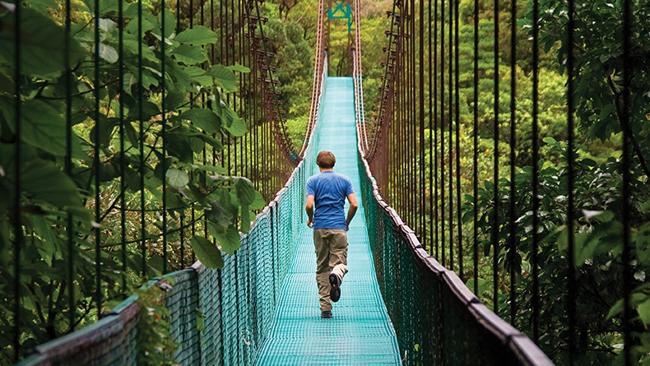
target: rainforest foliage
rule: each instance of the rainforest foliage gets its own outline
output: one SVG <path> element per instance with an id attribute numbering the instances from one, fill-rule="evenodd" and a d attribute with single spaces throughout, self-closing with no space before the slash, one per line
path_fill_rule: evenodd
<path id="1" fill-rule="evenodd" d="M 63 2 L 55 0 L 26 0 L 21 7 L 19 70 L 15 62 L 15 4 L 0 2 L 0 207 L 0 328 L 0 364 L 6 364 L 12 356 L 12 325 L 14 321 L 14 283 L 20 283 L 20 339 L 25 353 L 46 340 L 56 338 L 97 319 L 106 310 L 142 284 L 145 279 L 176 268 L 190 263 L 190 244 L 196 256 L 208 267 L 221 267 L 223 254 L 232 254 L 239 246 L 240 232 L 246 232 L 256 210 L 264 207 L 264 200 L 247 178 L 228 176 L 222 166 L 207 163 L 206 157 L 220 154 L 224 141 L 247 133 L 247 123 L 228 105 L 239 89 L 237 74 L 250 72 L 246 66 L 212 63 L 207 50 L 220 36 L 208 26 L 187 27 L 187 19 L 178 23 L 174 9 L 190 12 L 187 4 L 169 4 L 164 9 L 156 2 L 102 1 L 96 10 L 93 1 L 71 1 L 68 26 Z M 22 241 L 19 256 L 15 250 L 16 226 L 20 222 Z M 20 110 L 20 135 L 15 123 Z M 14 268 L 19 262 L 20 277 L 16 278 Z M 193 233 L 207 234 L 189 237 L 190 224 Z M 161 217 L 164 198 L 166 218 Z M 182 233 L 186 234 L 184 254 Z M 15 91 L 19 91 L 18 107 Z"/>

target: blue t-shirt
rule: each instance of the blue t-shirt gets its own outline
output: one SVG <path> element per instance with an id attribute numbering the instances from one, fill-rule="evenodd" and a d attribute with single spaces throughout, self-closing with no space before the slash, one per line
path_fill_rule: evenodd
<path id="1" fill-rule="evenodd" d="M 313 195 L 315 199 L 314 229 L 345 229 L 346 224 L 345 219 L 344 206 L 346 197 L 353 192 L 351 181 L 346 177 L 332 171 L 326 171 L 309 178 L 306 185 L 307 195 Z"/>

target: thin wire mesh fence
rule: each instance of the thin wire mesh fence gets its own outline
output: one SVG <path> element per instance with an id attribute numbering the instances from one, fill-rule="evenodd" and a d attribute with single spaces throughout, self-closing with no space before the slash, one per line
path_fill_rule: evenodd
<path id="1" fill-rule="evenodd" d="M 207 268 L 198 261 L 190 268 L 170 273 L 150 282 L 145 288 L 157 287 L 161 289 L 165 307 L 169 310 L 170 333 L 176 346 L 173 359 L 181 365 L 210 365 L 253 364 L 271 328 L 282 280 L 286 274 L 294 252 L 294 242 L 290 240 L 304 223 L 302 208 L 294 203 L 302 200 L 306 178 L 311 168 L 301 163 L 285 186 L 276 197 L 257 217 L 249 233 L 242 237 L 242 247 L 233 255 L 225 257 L 223 269 L 218 270 Z M 35 353 L 19 365 L 51 365 L 93 364 L 102 365 L 134 365 L 143 346 L 138 341 L 138 333 L 144 331 L 139 322 L 142 310 L 137 293 L 118 305 L 98 322 L 61 338 L 37 347 Z"/>

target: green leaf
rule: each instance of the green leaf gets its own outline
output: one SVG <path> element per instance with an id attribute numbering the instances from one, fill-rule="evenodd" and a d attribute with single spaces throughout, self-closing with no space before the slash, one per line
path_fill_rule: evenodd
<path id="1" fill-rule="evenodd" d="M 237 197 L 242 205 L 248 206 L 252 204 L 255 200 L 256 196 L 256 191 L 251 181 L 246 178 L 242 177 L 236 177 L 235 180 L 235 186 Z"/>
<path id="2" fill-rule="evenodd" d="M 186 186 L 189 182 L 189 177 L 187 173 L 181 170 L 172 168 L 167 171 L 166 176 L 168 181 L 171 186 L 178 189 Z"/>
<path id="3" fill-rule="evenodd" d="M 100 122 L 95 124 L 92 129 L 89 136 L 92 143 L 97 143 L 96 138 L 97 130 L 99 127 L 99 145 L 103 147 L 108 146 L 110 142 L 113 131 L 119 122 L 119 120 L 115 118 L 106 118 L 102 115 L 100 115 Z"/>
<path id="4" fill-rule="evenodd" d="M 232 70 L 225 66 L 218 64 L 212 66 L 208 71 L 208 75 L 214 77 L 217 84 L 220 87 L 226 92 L 233 92 L 237 91 L 237 83 L 236 78 Z"/>
<path id="5" fill-rule="evenodd" d="M 202 133 L 201 134 L 197 134 L 196 137 L 203 141 L 203 142 L 208 144 L 215 148 L 215 150 L 220 151 L 224 148 L 223 147 L 222 142 L 206 134 Z"/>
<path id="6" fill-rule="evenodd" d="M 202 332 L 205 328 L 205 318 L 202 311 L 200 309 L 196 309 L 196 324 L 197 330 L 198 332 Z"/>
<path id="7" fill-rule="evenodd" d="M 124 17 L 130 17 L 131 19 L 125 27 L 125 31 L 133 35 L 138 35 L 138 22 L 137 17 L 138 7 L 137 3 L 130 3 L 124 12 Z M 145 17 L 143 17 L 141 25 L 143 35 L 155 28 L 154 25 L 150 20 Z M 125 47 L 126 45 L 126 35 L 125 37 Z M 143 47 L 143 51 L 146 47 Z M 137 42 L 137 38 L 135 41 Z"/>
<path id="8" fill-rule="evenodd" d="M 186 66 L 182 68 L 185 74 L 190 78 L 192 82 L 196 83 L 205 88 L 210 88 L 214 86 L 214 82 L 212 77 L 207 74 L 206 70 L 196 66 Z"/>
<path id="9" fill-rule="evenodd" d="M 214 134 L 218 132 L 219 126 L 219 121 L 218 117 L 215 113 L 208 109 L 204 108 L 193 108 L 182 113 L 181 118 L 186 119 L 191 121 L 193 125 L 202 129 L 209 134 Z"/>
<path id="10" fill-rule="evenodd" d="M 105 43 L 102 43 L 98 46 L 100 46 L 99 54 L 101 58 L 109 63 L 116 63 L 119 59 L 119 55 L 116 49 L 109 45 L 103 44 Z"/>
<path id="11" fill-rule="evenodd" d="M 182 43 L 200 46 L 205 45 L 212 44 L 216 42 L 218 38 L 217 34 L 215 32 L 204 26 L 195 26 L 192 28 L 184 31 L 180 33 L 176 36 L 175 40 Z"/>
<path id="12" fill-rule="evenodd" d="M 208 230 L 211 236 L 213 236 L 219 246 L 225 253 L 230 254 L 234 254 L 240 246 L 240 236 L 238 231 L 236 227 L 232 226 L 225 230 L 220 230 L 217 226 L 210 222 L 208 222 Z"/>
<path id="13" fill-rule="evenodd" d="M 173 56 L 178 62 L 188 65 L 193 65 L 202 63 L 208 61 L 208 58 L 205 49 L 199 47 L 186 44 L 182 44 L 171 52 Z"/>
<path id="14" fill-rule="evenodd" d="M 186 128 L 181 128 L 167 134 L 167 138 L 165 144 L 169 155 L 175 157 L 181 162 L 192 163 L 194 156 L 194 152 L 192 144 L 191 135 Z"/>
<path id="15" fill-rule="evenodd" d="M 35 232 L 42 238 L 42 242 L 37 247 L 42 260 L 43 260 L 49 265 L 51 265 L 57 251 L 57 245 L 58 239 L 52 228 L 53 227 L 42 215 L 30 215 L 31 224 Z"/>
<path id="16" fill-rule="evenodd" d="M 163 7 L 164 11 L 164 19 L 165 33 L 164 35 L 167 40 L 176 30 L 175 26 L 175 16 L 170 10 L 167 6 Z M 157 18 L 158 26 L 152 33 L 160 35 L 162 28 L 162 21 L 161 23 L 163 13 L 161 12 Z"/>
<path id="17" fill-rule="evenodd" d="M 599 243 L 598 239 L 592 231 L 588 233 L 576 233 L 574 237 L 575 239 L 574 243 L 575 245 L 575 264 L 577 268 L 583 265 L 587 259 L 593 258 L 596 249 Z"/>
<path id="18" fill-rule="evenodd" d="M 21 140 L 35 147 L 43 150 L 56 156 L 65 156 L 66 152 L 66 135 L 65 122 L 60 112 L 48 104 L 42 101 L 33 99 L 28 100 L 23 103 L 21 120 L 23 124 L 21 131 Z M 3 107 L 4 103 L 0 101 L 1 112 L 4 113 L 6 120 L 10 122 L 9 125 L 14 131 L 14 113 L 13 108 L 9 108 Z M 77 158 L 83 158 L 84 155 L 79 144 L 79 138 L 73 133 L 73 143 L 72 148 L 73 156 Z"/>
<path id="19" fill-rule="evenodd" d="M 636 308 L 640 318 L 645 325 L 650 325 L 650 297 L 648 297 L 645 301 L 640 304 Z"/>
<path id="20" fill-rule="evenodd" d="M 636 248 L 637 258 L 640 264 L 645 266 L 650 265 L 650 223 L 646 223 L 639 228 L 635 236 L 635 244 Z"/>
<path id="21" fill-rule="evenodd" d="M 247 131 L 246 123 L 243 119 L 236 115 L 236 113 L 232 111 L 228 106 L 223 109 L 225 116 L 223 114 L 222 117 L 225 117 L 225 123 L 223 127 L 229 132 L 232 136 L 237 137 L 243 136 Z"/>
<path id="22" fill-rule="evenodd" d="M 65 32 L 63 28 L 54 22 L 51 18 L 32 9 L 26 7 L 22 9 L 20 26 L 21 30 L 21 57 L 20 61 L 22 73 L 41 76 L 59 74 L 65 70 L 64 55 L 62 51 L 62 46 L 65 42 Z M 3 25 L 0 29 L 0 60 L 12 66 L 14 62 L 15 41 L 14 27 L 14 16 L 12 12 L 6 12 L 0 16 L 0 21 Z M 73 68 L 84 56 L 84 50 L 76 40 L 70 39 L 70 64 Z"/>
<path id="23" fill-rule="evenodd" d="M 229 69 L 234 72 L 245 73 L 250 73 L 251 69 L 247 67 L 238 63 L 236 63 L 233 65 L 228 66 L 228 70 Z"/>
<path id="24" fill-rule="evenodd" d="M 80 206 L 82 201 L 76 186 L 69 177 L 60 170 L 58 166 L 51 162 L 38 159 L 34 159 L 23 166 L 22 171 L 22 187 L 24 192 L 37 201 L 47 202 L 58 207 L 76 207 Z"/>
<path id="25" fill-rule="evenodd" d="M 223 167 L 219 165 L 211 166 L 213 165 L 198 164 L 194 164 L 193 163 L 192 168 L 208 172 L 211 172 L 223 175 L 227 174 L 227 170 L 226 167 Z"/>
<path id="26" fill-rule="evenodd" d="M 223 267 L 224 262 L 220 250 L 208 240 L 202 237 L 194 236 L 191 241 L 192 248 L 197 257 L 201 262 L 204 265 L 208 268 L 219 269 Z"/>
<path id="27" fill-rule="evenodd" d="M 260 192 L 256 191 L 255 194 L 255 198 L 251 204 L 250 209 L 254 210 L 258 210 L 262 209 L 266 206 L 266 202 L 264 198 Z"/>

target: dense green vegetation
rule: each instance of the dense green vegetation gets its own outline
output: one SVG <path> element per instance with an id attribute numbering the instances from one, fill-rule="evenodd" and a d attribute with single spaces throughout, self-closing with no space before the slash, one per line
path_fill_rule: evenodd
<path id="1" fill-rule="evenodd" d="M 576 301 L 576 344 L 579 362 L 586 364 L 601 362 L 621 362 L 620 349 L 622 281 L 621 166 L 622 143 L 620 116 L 622 105 L 622 6 L 620 2 L 579 2 L 576 8 L 575 49 L 576 154 L 575 169 L 575 257 L 577 292 L 575 298 L 567 300 L 567 247 L 566 210 L 567 180 L 566 77 L 564 65 L 567 58 L 565 4 L 542 1 L 540 25 L 541 66 L 539 79 L 540 167 L 540 246 L 541 334 L 540 343 L 543 349 L 561 364 L 567 353 L 566 301 Z M 516 244 L 513 251 L 507 247 L 508 240 L 509 164 L 508 151 L 514 137 L 508 135 L 510 94 L 509 35 L 506 23 L 500 32 L 500 111 L 501 117 L 500 154 L 501 166 L 499 190 L 501 224 L 498 231 L 502 249 L 499 260 L 502 286 L 500 309 L 508 309 L 509 271 L 515 269 L 519 307 L 515 325 L 531 334 L 530 319 L 531 274 L 530 270 L 532 205 L 531 116 L 532 111 L 530 22 L 530 4 L 523 4 L 519 11 L 516 70 L 517 86 L 515 182 L 517 192 L 516 209 Z M 648 172 L 643 163 L 650 156 L 648 91 L 650 87 L 647 43 L 640 35 L 647 31 L 648 1 L 634 1 L 635 14 L 632 38 L 634 67 L 631 88 L 631 128 L 634 141 L 631 175 L 631 211 L 634 290 L 632 305 L 636 312 L 633 323 L 636 359 L 649 363 L 650 299 L 645 278 L 650 266 L 647 256 L 650 242 L 650 192 Z M 487 157 L 492 155 L 492 94 L 491 49 L 493 36 L 489 4 L 482 3 L 480 40 L 479 129 L 479 155 Z M 471 4 L 464 3 L 461 9 L 461 49 L 461 123 L 467 137 L 466 144 L 461 143 L 463 192 L 471 194 L 471 101 L 471 81 Z M 485 178 L 491 170 L 492 158 L 482 158 L 479 167 L 479 235 L 480 245 L 486 256 L 490 255 L 492 223 L 489 216 L 493 203 L 491 178 Z M 479 290 L 488 303 L 491 291 L 489 263 L 483 260 Z M 471 197 L 466 197 L 464 238 L 471 238 Z M 472 253 L 467 239 L 465 253 Z M 504 10 L 501 19 L 509 19 Z"/>
<path id="2" fill-rule="evenodd" d="M 102 2 L 98 20 L 94 15 L 93 1 L 74 1 L 71 10 L 70 38 L 64 30 L 65 9 L 62 1 L 25 1 L 22 9 L 20 79 L 14 79 L 14 4 L 0 3 L 0 207 L 0 307 L 2 331 L 0 337 L 0 363 L 5 364 L 11 359 L 14 316 L 14 280 L 20 283 L 20 340 L 26 353 L 36 345 L 91 322 L 148 278 L 181 266 L 183 259 L 182 239 L 185 235 L 185 265 L 190 262 L 190 242 L 196 256 L 208 267 L 222 266 L 222 253 L 233 253 L 239 246 L 239 231 L 246 231 L 255 211 L 265 203 L 248 178 L 228 176 L 222 166 L 211 164 L 204 156 L 222 156 L 223 141 L 246 134 L 247 124 L 226 103 L 239 88 L 236 74 L 250 71 L 241 65 L 226 66 L 209 61 L 207 46 L 219 39 L 219 35 L 205 26 L 177 29 L 172 4 L 162 12 L 159 4 L 143 1 L 141 38 L 138 34 L 137 2 L 124 2 L 123 63 L 124 85 L 120 85 L 118 1 Z M 15 83 L 19 83 L 21 111 L 19 216 L 13 215 L 16 187 L 16 164 Z M 21 256 L 15 258 L 16 224 L 18 217 L 22 225 Z M 98 58 L 94 60 L 94 20 L 98 21 L 100 44 Z M 166 332 L 163 325 L 142 336 L 159 337 Z M 66 74 L 65 44 L 69 47 L 70 78 Z M 19 279 L 13 274 L 16 263 L 21 264 Z M 139 44 L 142 48 L 142 69 L 138 65 Z M 142 87 L 138 87 L 138 69 L 142 72 Z M 209 235 L 190 236 L 196 232 L 202 234 L 205 228 Z M 66 104 L 66 90 L 70 92 L 70 104 Z M 163 199 L 168 211 L 162 214 Z"/>

